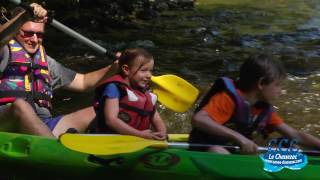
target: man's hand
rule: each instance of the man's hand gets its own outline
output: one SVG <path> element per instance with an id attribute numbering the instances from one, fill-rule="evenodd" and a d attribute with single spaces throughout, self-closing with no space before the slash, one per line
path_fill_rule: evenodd
<path id="1" fill-rule="evenodd" d="M 121 58 L 122 53 L 120 52 L 116 52 L 116 55 L 115 53 L 116 60 L 119 60 L 120 56 Z"/>
<path id="2" fill-rule="evenodd" d="M 48 18 L 47 15 L 47 10 L 45 9 L 40 5 L 36 3 L 32 3 L 30 6 L 33 8 L 33 12 L 36 18 L 35 17 L 35 22 L 44 23 L 46 23 Z"/>
<path id="3" fill-rule="evenodd" d="M 119 64 L 119 60 L 115 60 L 111 65 L 110 69 L 107 73 L 111 75 L 114 75 L 120 72 Z"/>

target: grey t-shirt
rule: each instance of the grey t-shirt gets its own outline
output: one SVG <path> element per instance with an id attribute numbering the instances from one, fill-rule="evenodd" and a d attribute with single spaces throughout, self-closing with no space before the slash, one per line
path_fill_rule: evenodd
<path id="1" fill-rule="evenodd" d="M 62 88 L 68 85 L 74 80 L 76 73 L 76 72 L 62 65 L 54 59 L 48 56 L 47 58 L 48 62 L 49 73 L 50 73 L 52 80 L 52 85 L 51 83 L 53 90 L 55 90 L 61 88 Z M 6 46 L 0 49 L 0 75 L 2 74 L 7 66 L 9 59 L 9 48 Z M 51 116 L 49 109 L 41 107 L 40 107 L 36 105 L 37 113 L 39 117 L 43 119 L 46 118 L 50 118 Z"/>

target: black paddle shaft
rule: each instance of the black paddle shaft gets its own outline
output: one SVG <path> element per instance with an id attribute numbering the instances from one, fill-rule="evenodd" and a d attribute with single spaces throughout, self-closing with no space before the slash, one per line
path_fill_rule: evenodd
<path id="1" fill-rule="evenodd" d="M 48 18 L 50 19 L 49 23 L 54 27 L 64 32 L 74 38 L 87 45 L 92 48 L 96 51 L 101 54 L 105 54 L 108 57 L 114 60 L 116 58 L 115 53 L 112 52 L 107 50 L 101 46 L 87 38 L 83 36 L 77 32 L 64 25 L 53 18 Z M 32 10 L 32 9 L 28 4 L 24 3 L 20 0 L 10 0 L 10 1 L 27 9 Z"/>

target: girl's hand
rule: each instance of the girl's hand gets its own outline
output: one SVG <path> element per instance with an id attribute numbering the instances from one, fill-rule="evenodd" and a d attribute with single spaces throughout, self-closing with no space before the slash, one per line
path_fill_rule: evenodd
<path id="1" fill-rule="evenodd" d="M 157 140 L 166 140 L 167 135 L 166 132 L 153 132 L 152 134 L 154 135 L 154 139 Z"/>
<path id="2" fill-rule="evenodd" d="M 165 132 L 152 132 L 152 131 L 148 129 L 149 130 L 145 130 L 141 131 L 141 135 L 140 136 L 147 139 L 160 140 L 165 140 L 167 135 Z"/>
<path id="3" fill-rule="evenodd" d="M 139 136 L 146 139 L 154 139 L 155 136 L 149 128 L 148 130 L 146 130 L 140 131 L 140 135 Z"/>

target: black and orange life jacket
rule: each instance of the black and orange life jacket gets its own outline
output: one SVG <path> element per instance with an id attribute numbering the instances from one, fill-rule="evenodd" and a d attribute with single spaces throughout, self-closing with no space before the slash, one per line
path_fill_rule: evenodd
<path id="1" fill-rule="evenodd" d="M 254 105 L 257 108 L 263 110 L 259 114 L 254 117 L 252 116 L 250 104 L 244 100 L 242 96 L 237 92 L 235 82 L 231 79 L 226 77 L 222 77 L 216 80 L 216 81 L 209 91 L 200 103 L 198 109 L 197 107 L 196 112 L 200 110 L 208 103 L 212 96 L 219 92 L 223 91 L 228 93 L 232 98 L 235 104 L 235 110 L 233 114 L 229 120 L 224 125 L 233 129 L 245 136 L 251 138 L 252 133 L 256 131 L 259 134 L 263 135 L 263 137 L 266 137 L 268 133 L 266 126 L 271 119 L 272 112 L 274 111 L 273 107 L 269 104 L 265 102 L 259 102 Z"/>

